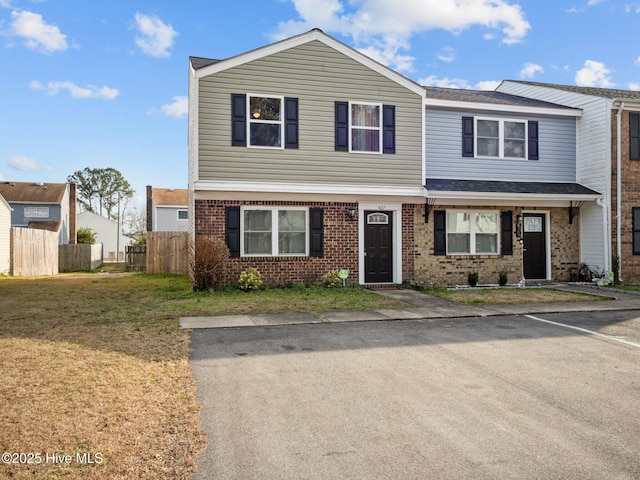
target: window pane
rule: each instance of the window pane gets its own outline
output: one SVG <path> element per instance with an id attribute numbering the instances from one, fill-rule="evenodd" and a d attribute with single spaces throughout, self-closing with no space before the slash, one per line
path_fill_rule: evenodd
<path id="1" fill-rule="evenodd" d="M 269 210 L 246 210 L 244 213 L 244 231 L 266 231 L 270 232 L 272 223 L 271 218 L 272 212 Z"/>
<path id="2" fill-rule="evenodd" d="M 250 97 L 250 118 L 257 120 L 267 120 L 280 121 L 281 117 L 281 99 L 277 98 L 257 97 Z"/>
<path id="3" fill-rule="evenodd" d="M 305 232 L 306 228 L 306 211 L 300 210 L 281 210 L 278 212 L 279 224 L 279 231 L 282 232 L 300 231 Z"/>
<path id="4" fill-rule="evenodd" d="M 244 212 L 244 254 L 259 254 L 272 255 L 272 237 L 271 233 L 272 225 L 271 221 L 272 217 L 272 212 L 268 210 L 256 210 L 250 211 L 248 210 Z"/>
<path id="5" fill-rule="evenodd" d="M 281 147 L 281 126 L 278 124 L 251 123 L 250 128 L 250 145 L 257 146 Z"/>
<path id="6" fill-rule="evenodd" d="M 306 211 L 298 210 L 278 210 L 279 240 L 279 254 L 306 254 Z"/>
<path id="7" fill-rule="evenodd" d="M 380 130 L 365 130 L 353 128 L 352 131 L 352 151 L 379 152 L 380 150 Z"/>
<path id="8" fill-rule="evenodd" d="M 184 220 L 188 219 L 188 211 L 186 210 L 179 210 L 178 213 L 178 219 L 180 220 Z"/>
<path id="9" fill-rule="evenodd" d="M 488 137 L 499 138 L 499 121 L 479 120 L 477 122 L 477 135 L 480 137 Z"/>
<path id="10" fill-rule="evenodd" d="M 447 253 L 454 254 L 466 254 L 470 253 L 470 234 L 458 233 L 451 234 L 451 233 L 447 235 Z"/>
<path id="11" fill-rule="evenodd" d="M 478 233 L 497 233 L 498 229 L 497 214 L 491 213 L 476 213 L 475 225 L 476 231 Z"/>
<path id="12" fill-rule="evenodd" d="M 504 131 L 505 139 L 518 139 L 525 140 L 525 124 L 521 122 L 504 122 Z"/>
<path id="13" fill-rule="evenodd" d="M 483 253 L 488 254 L 492 254 L 497 253 L 497 234 L 476 234 L 475 238 L 476 252 L 478 255 Z"/>
<path id="14" fill-rule="evenodd" d="M 505 157 L 510 157 L 525 158 L 525 142 L 518 140 L 505 140 L 504 145 L 504 153 Z"/>
<path id="15" fill-rule="evenodd" d="M 470 214 L 466 212 L 447 212 L 447 233 L 470 233 Z"/>
<path id="16" fill-rule="evenodd" d="M 351 108 L 352 122 L 352 126 L 356 126 L 379 127 L 380 123 L 380 105 L 370 105 L 352 104 Z"/>
<path id="17" fill-rule="evenodd" d="M 493 156 L 497 157 L 499 154 L 499 144 L 497 139 L 482 139 L 478 138 L 477 143 L 478 156 Z"/>
<path id="18" fill-rule="evenodd" d="M 304 255 L 306 252 L 306 236 L 304 232 L 300 233 L 285 233 L 281 232 L 279 235 L 279 254 L 299 254 Z"/>

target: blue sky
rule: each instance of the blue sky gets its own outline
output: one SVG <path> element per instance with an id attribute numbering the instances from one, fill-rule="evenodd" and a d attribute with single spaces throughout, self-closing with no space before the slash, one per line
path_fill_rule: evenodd
<path id="1" fill-rule="evenodd" d="M 68 0 L 0 0 L 0 179 L 6 181 L 62 182 L 77 169 L 112 167 L 118 169 L 136 190 L 137 206 L 144 205 L 145 186 L 187 188 L 187 122 L 188 56 L 226 58 L 317 27 L 424 85 L 492 89 L 505 78 L 588 86 L 640 90 L 640 0 L 244 0 L 189 1 L 155 0 L 72 1 Z"/>

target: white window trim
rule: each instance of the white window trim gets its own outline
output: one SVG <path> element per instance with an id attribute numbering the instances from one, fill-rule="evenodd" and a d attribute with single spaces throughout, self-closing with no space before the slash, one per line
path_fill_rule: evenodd
<path id="1" fill-rule="evenodd" d="M 521 160 L 528 160 L 528 121 L 521 119 L 505 118 L 483 117 L 474 117 L 474 152 L 476 152 L 475 158 L 498 159 Z M 494 156 L 478 155 L 478 121 L 491 121 L 498 122 L 499 126 L 498 141 L 499 148 L 498 157 Z M 525 127 L 524 140 L 524 157 L 504 156 L 504 144 L 505 140 L 504 133 L 504 122 L 523 123 Z"/>
<path id="2" fill-rule="evenodd" d="M 188 221 L 188 210 L 186 209 L 178 209 L 176 212 L 176 217 L 178 221 L 183 222 Z M 187 217 L 186 219 L 180 218 L 180 212 L 184 212 L 182 211 L 187 212 Z"/>
<path id="3" fill-rule="evenodd" d="M 446 210 L 446 217 L 445 221 L 446 227 L 446 244 L 447 250 L 446 255 L 455 256 L 467 256 L 484 255 L 497 256 L 501 255 L 501 216 L 499 210 L 481 210 L 459 209 L 452 209 L 450 210 Z M 470 252 L 450 252 L 448 239 L 449 233 L 449 228 L 448 217 L 449 213 L 470 213 L 470 229 L 469 233 L 470 237 Z M 478 214 L 494 214 L 497 218 L 497 230 L 495 234 L 497 238 L 496 245 L 497 250 L 495 253 L 487 252 L 476 252 L 475 237 L 476 233 L 475 228 L 475 216 Z"/>
<path id="4" fill-rule="evenodd" d="M 27 218 L 49 218 L 50 214 L 50 210 L 49 207 L 45 207 L 39 206 L 41 207 L 24 207 L 24 217 Z M 34 212 L 31 214 L 27 214 L 28 210 L 32 210 Z M 39 211 L 46 212 L 46 215 L 42 215 L 38 213 L 41 212 Z"/>
<path id="5" fill-rule="evenodd" d="M 292 257 L 309 256 L 309 210 L 307 207 L 291 206 L 275 206 L 271 207 L 263 206 L 254 206 L 249 205 L 245 206 L 241 206 L 240 221 L 240 247 L 241 257 Z M 272 243 L 272 250 L 271 254 L 264 253 L 254 254 L 246 254 L 244 243 L 244 211 L 255 211 L 257 210 L 267 210 L 272 212 Z M 278 228 L 278 217 L 277 212 L 281 210 L 290 210 L 305 211 L 305 253 L 282 254 L 278 253 L 279 244 L 278 237 L 279 232 Z"/>
<path id="6" fill-rule="evenodd" d="M 349 132 L 349 136 L 348 140 L 349 144 L 349 153 L 370 154 L 382 154 L 383 148 L 383 104 L 370 102 L 356 101 L 349 101 L 348 112 Z M 379 116 L 378 127 L 372 127 L 360 126 L 354 127 L 352 120 L 352 105 L 366 105 L 379 107 Z M 378 132 L 379 139 L 378 143 L 379 147 L 378 151 L 373 151 L 353 150 L 352 145 L 352 131 L 354 128 L 361 130 L 377 130 Z"/>
<path id="7" fill-rule="evenodd" d="M 285 141 L 284 134 L 285 127 L 284 122 L 285 111 L 284 96 L 276 95 L 247 93 L 246 105 L 247 131 L 246 130 L 247 147 L 249 148 L 279 150 L 283 150 Z M 271 146 L 251 145 L 251 123 L 274 124 L 280 124 L 280 146 Z M 280 100 L 280 121 L 268 120 L 258 120 L 253 118 L 251 114 L 251 97 L 278 99 Z"/>

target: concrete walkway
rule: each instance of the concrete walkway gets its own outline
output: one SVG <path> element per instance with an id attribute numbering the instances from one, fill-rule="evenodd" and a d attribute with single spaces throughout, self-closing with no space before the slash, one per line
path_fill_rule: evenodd
<path id="1" fill-rule="evenodd" d="M 548 287 L 543 287 L 607 297 L 609 301 L 562 302 L 480 306 L 466 305 L 408 289 L 392 289 L 374 290 L 375 293 L 407 303 L 413 307 L 402 309 L 383 309 L 360 311 L 338 311 L 216 316 L 206 317 L 184 317 L 180 319 L 180 328 L 187 329 L 218 328 L 264 326 L 317 323 L 332 323 L 365 321 L 479 317 L 503 315 L 543 314 L 548 313 L 632 310 L 640 309 L 640 295 L 617 290 L 601 289 L 582 285 L 566 284 L 555 284 Z"/>

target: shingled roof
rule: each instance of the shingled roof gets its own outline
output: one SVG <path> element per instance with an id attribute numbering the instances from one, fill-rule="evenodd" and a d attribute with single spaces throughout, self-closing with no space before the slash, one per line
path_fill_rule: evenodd
<path id="1" fill-rule="evenodd" d="M 0 182 L 0 194 L 5 198 L 8 203 L 29 203 L 52 204 L 61 204 L 68 184 L 62 183 L 44 183 L 22 182 L 6 182 Z"/>
<path id="2" fill-rule="evenodd" d="M 433 99 L 466 102 L 470 102 L 490 104 L 548 108 L 572 109 L 570 107 L 565 106 L 543 101 L 496 91 L 461 89 L 454 88 L 432 87 L 426 86 L 426 99 Z"/>
<path id="3" fill-rule="evenodd" d="M 613 89 L 593 87 L 587 87 L 568 85 L 547 83 L 516 80 L 505 80 L 510 82 L 542 87 L 552 88 L 560 90 L 612 99 L 620 98 L 625 99 L 633 99 L 640 100 L 640 91 Z"/>
<path id="4" fill-rule="evenodd" d="M 442 179 L 426 178 L 426 187 L 428 191 L 470 192 L 497 193 L 528 194 L 567 195 L 589 195 L 600 196 L 600 193 L 576 183 L 550 182 L 526 182 L 504 181 L 469 180 L 451 179 Z"/>
<path id="5" fill-rule="evenodd" d="M 212 59 L 201 57 L 190 56 L 189 59 L 192 66 L 195 70 L 197 70 L 213 64 L 217 63 L 221 60 Z"/>
<path id="6" fill-rule="evenodd" d="M 187 206 L 188 202 L 188 189 L 176 189 L 156 188 L 152 188 L 152 196 L 156 206 Z"/>

